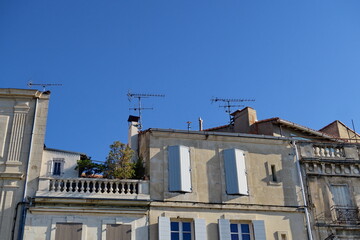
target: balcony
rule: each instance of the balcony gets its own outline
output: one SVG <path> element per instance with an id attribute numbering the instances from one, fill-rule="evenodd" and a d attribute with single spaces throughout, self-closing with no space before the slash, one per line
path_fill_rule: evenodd
<path id="1" fill-rule="evenodd" d="M 36 197 L 51 197 L 74 198 L 105 199 L 112 199 L 145 200 L 150 199 L 149 192 L 149 181 L 139 180 L 100 179 L 94 178 L 69 178 L 65 179 L 59 178 L 39 178 L 39 189 L 36 193 Z"/>
<path id="2" fill-rule="evenodd" d="M 357 207 L 349 206 L 341 206 L 335 205 L 330 208 L 332 217 L 334 223 L 339 224 L 351 224 L 349 225 L 359 224 L 360 222 L 359 215 L 359 211 Z"/>

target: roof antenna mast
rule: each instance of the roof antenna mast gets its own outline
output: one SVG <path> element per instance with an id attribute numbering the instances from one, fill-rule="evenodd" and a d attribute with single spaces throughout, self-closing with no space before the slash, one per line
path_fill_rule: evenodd
<path id="1" fill-rule="evenodd" d="M 129 89 L 127 96 L 128 96 L 128 101 L 129 99 L 130 103 L 133 98 L 137 98 L 138 100 L 138 107 L 130 108 L 128 109 L 131 110 L 138 111 L 139 119 L 138 129 L 141 130 L 142 128 L 142 120 L 141 116 L 142 114 L 142 110 L 153 110 L 153 108 L 146 108 L 142 107 L 141 100 L 142 98 L 157 97 L 165 97 L 165 95 L 161 94 L 151 94 L 135 93 L 131 93 Z"/>
<path id="2" fill-rule="evenodd" d="M 223 102 L 226 104 L 218 107 L 220 107 L 226 108 L 225 109 L 225 112 L 229 114 L 230 124 L 234 121 L 233 120 L 231 116 L 231 108 L 234 107 L 242 107 L 245 105 L 233 105 L 230 103 L 237 102 L 253 102 L 256 100 L 254 99 L 232 99 L 220 98 L 215 97 L 211 99 L 212 104 L 214 102 Z"/>
<path id="3" fill-rule="evenodd" d="M 62 84 L 48 83 L 32 83 L 32 81 L 29 81 L 27 85 L 28 85 L 29 89 L 30 88 L 33 86 L 41 86 L 43 87 L 43 91 L 47 90 L 44 88 L 51 86 L 62 86 Z"/>

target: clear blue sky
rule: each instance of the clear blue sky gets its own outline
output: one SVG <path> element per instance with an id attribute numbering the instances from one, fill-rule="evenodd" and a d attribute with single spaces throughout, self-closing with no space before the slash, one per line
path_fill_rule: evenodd
<path id="1" fill-rule="evenodd" d="M 350 126 L 352 118 L 360 130 L 359 94 L 360 64 L 360 0 L 314 0 L 200 1 L 116 0 L 112 1 L 70 0 L 44 1 L 1 0 L 0 5 L 0 83 L 2 88 L 27 88 L 27 83 L 30 79 L 35 83 L 62 83 L 63 87 L 52 87 L 46 141 L 48 147 L 84 152 L 98 160 L 104 160 L 108 152 L 108 147 L 114 140 L 127 141 L 127 116 L 135 113 L 128 109 L 134 105 L 128 101 L 126 94 L 129 89 L 136 93 L 152 93 L 165 94 L 166 98 L 152 98 L 143 100 L 143 107 L 153 107 L 154 110 L 144 111 L 143 118 L 144 128 L 165 128 L 186 129 L 188 120 L 193 122 L 192 129 L 197 131 L 197 118 L 202 117 L 206 128 L 227 124 L 229 118 L 221 107 L 210 102 L 211 97 L 232 98 L 255 98 L 256 102 L 247 104 L 257 110 L 259 119 L 278 117 L 317 129 L 337 119 Z"/>

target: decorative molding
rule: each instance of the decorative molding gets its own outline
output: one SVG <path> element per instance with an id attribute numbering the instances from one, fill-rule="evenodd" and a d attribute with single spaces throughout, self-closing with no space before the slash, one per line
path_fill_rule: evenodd
<path id="1" fill-rule="evenodd" d="M 29 102 L 18 102 L 16 106 L 14 106 L 14 114 L 11 132 L 10 143 L 9 148 L 8 157 L 7 161 L 12 162 L 18 162 L 20 161 L 21 149 L 22 145 L 25 126 L 26 121 L 26 117 L 30 108 L 29 106 Z"/>
<path id="2" fill-rule="evenodd" d="M 304 161 L 305 171 L 307 175 L 314 175 L 335 176 L 356 177 L 360 177 L 360 165 L 357 161 L 357 163 L 351 163 L 347 162 L 342 163 L 336 162 L 322 162 L 318 161 L 316 162 L 310 161 L 306 161 L 305 163 Z"/>

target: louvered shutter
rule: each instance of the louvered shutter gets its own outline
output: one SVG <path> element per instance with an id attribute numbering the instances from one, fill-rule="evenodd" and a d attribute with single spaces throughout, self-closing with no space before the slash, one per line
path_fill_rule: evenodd
<path id="1" fill-rule="evenodd" d="M 190 155 L 189 148 L 185 146 L 168 146 L 168 154 L 169 176 L 169 191 L 191 192 L 191 183 L 190 160 Z"/>
<path id="2" fill-rule="evenodd" d="M 219 239 L 222 240 L 231 240 L 230 227 L 230 221 L 227 219 L 220 219 L 218 220 L 219 234 Z"/>
<path id="3" fill-rule="evenodd" d="M 170 240 L 170 219 L 167 217 L 159 217 L 158 220 L 158 232 L 159 240 Z"/>
<path id="4" fill-rule="evenodd" d="M 194 219 L 195 236 L 195 240 L 206 240 L 207 238 L 206 224 L 204 219 Z"/>
<path id="5" fill-rule="evenodd" d="M 226 190 L 228 194 L 235 194 L 248 195 L 247 177 L 246 174 L 245 159 L 243 151 L 236 149 L 226 149 L 223 153 L 224 158 L 225 174 L 226 186 Z"/>
<path id="6" fill-rule="evenodd" d="M 255 240 L 266 240 L 265 225 L 263 220 L 253 220 L 252 222 L 253 224 Z"/>

